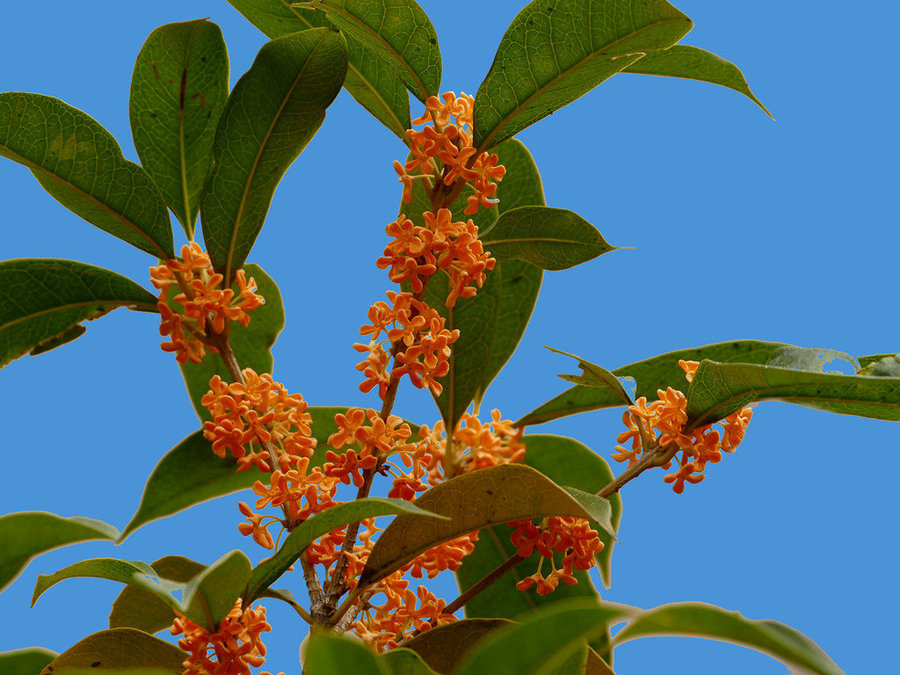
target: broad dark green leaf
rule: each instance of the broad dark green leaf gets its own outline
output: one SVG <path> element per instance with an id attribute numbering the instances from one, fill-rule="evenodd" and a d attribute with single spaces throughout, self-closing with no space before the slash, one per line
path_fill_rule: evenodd
<path id="1" fill-rule="evenodd" d="M 226 46 L 219 27 L 205 18 L 192 21 L 166 24 L 151 32 L 138 55 L 132 78 L 129 105 L 129 113 L 135 148 L 144 168 L 157 184 L 166 202 L 181 223 L 189 240 L 194 240 L 194 225 L 199 209 L 199 198 L 212 160 L 212 145 L 217 125 L 228 94 L 229 65 Z"/>
<path id="2" fill-rule="evenodd" d="M 129 627 L 138 629 L 148 633 L 155 633 L 171 626 L 174 617 L 173 608 L 150 591 L 136 586 L 127 585 L 113 603 L 109 619 L 109 628 Z M 150 564 L 158 577 L 184 584 L 188 582 L 205 569 L 205 565 L 181 556 L 169 555 Z"/>
<path id="3" fill-rule="evenodd" d="M 0 542 L 4 542 L 0 550 L 0 590 L 13 581 L 34 557 L 42 553 L 70 544 L 91 540 L 104 539 L 114 541 L 120 536 L 116 528 L 101 521 L 79 517 L 64 518 L 51 513 L 34 511 L 7 514 L 0 517 Z"/>
<path id="4" fill-rule="evenodd" d="M 423 102 L 430 96 L 439 94 L 442 67 L 436 32 L 427 15 L 414 0 L 371 0 L 365 3 L 354 0 L 319 0 L 314 7 L 324 12 L 330 21 L 353 41 L 365 46 L 389 65 L 412 93 Z"/>
<path id="5" fill-rule="evenodd" d="M 399 649 L 393 649 L 379 656 L 378 659 L 391 675 L 437 675 L 416 652 L 408 649 L 401 648 Z"/>
<path id="6" fill-rule="evenodd" d="M 548 673 L 584 648 L 584 642 L 605 631 L 610 622 L 620 618 L 626 613 L 623 608 L 608 606 L 598 606 L 595 601 L 573 600 L 544 609 L 517 625 L 498 630 L 475 646 L 453 675 L 479 675 L 486 672 L 495 675 L 518 675 L 522 673 Z"/>
<path id="7" fill-rule="evenodd" d="M 616 377 L 630 377 L 637 381 L 636 397 L 645 396 L 649 399 L 656 399 L 656 391 L 671 386 L 683 392 L 688 387 L 684 371 L 677 365 L 679 360 L 695 360 L 710 359 L 714 361 L 764 364 L 776 352 L 786 346 L 782 343 L 765 342 L 753 340 L 737 340 L 670 352 L 624 366 L 612 371 Z M 574 414 L 624 405 L 619 394 L 612 390 L 580 385 L 576 385 L 542 405 L 516 422 L 516 426 L 539 424 Z"/>
<path id="8" fill-rule="evenodd" d="M 649 52 L 669 48 L 680 40 L 693 27 L 690 19 L 664 0 L 534 0 L 517 15 L 501 40 L 493 63 L 476 96 L 474 115 L 476 146 L 483 150 L 494 146 L 583 95 L 616 73 L 622 71 Z"/>
<path id="9" fill-rule="evenodd" d="M 258 291 L 265 299 L 264 305 L 250 312 L 250 324 L 245 327 L 236 322 L 232 322 L 229 340 L 238 363 L 243 368 L 251 368 L 258 373 L 273 373 L 274 361 L 271 349 L 284 326 L 285 318 L 282 296 L 275 282 L 256 264 L 246 264 L 243 268 L 248 278 L 253 278 L 257 283 Z M 208 410 L 201 405 L 200 401 L 209 390 L 210 379 L 217 374 L 228 383 L 232 379 L 220 354 L 208 353 L 199 364 L 190 361 L 179 365 L 194 409 L 201 421 L 211 420 Z"/>
<path id="10" fill-rule="evenodd" d="M 577 214 L 569 210 L 539 206 L 527 206 L 504 211 L 499 218 L 481 237 L 486 249 L 498 260 L 516 259 L 531 263 L 544 270 L 560 270 L 570 268 L 618 248 L 608 244 L 596 228 Z"/>
<path id="11" fill-rule="evenodd" d="M 54 652 L 41 648 L 34 647 L 4 652 L 0 652 L 0 671 L 5 675 L 36 675 L 58 655 Z"/>
<path id="12" fill-rule="evenodd" d="M 98 122 L 83 112 L 57 99 L 37 94 L 11 92 L 0 94 L 0 154 L 29 168 L 43 187 L 64 206 L 94 225 L 159 258 L 172 258 L 174 254 L 172 229 L 163 199 L 153 181 L 141 167 L 125 159 L 117 142 Z"/>
<path id="13" fill-rule="evenodd" d="M 220 458 L 213 454 L 210 443 L 197 431 L 190 435 L 164 456 L 148 478 L 138 509 L 121 535 L 120 541 L 146 523 L 179 512 L 204 501 L 249 488 L 258 480 L 267 480 L 267 474 L 255 468 L 237 473 L 235 460 L 230 457 Z M 319 444 L 311 463 L 315 467 L 323 462 L 329 436 L 337 430 L 334 420 L 336 414 L 346 412 L 347 408 L 333 407 L 311 407 L 307 410 L 313 417 L 312 431 Z"/>
<path id="14" fill-rule="evenodd" d="M 127 307 L 141 311 L 157 311 L 157 300 L 152 294 L 128 278 L 106 269 L 70 260 L 42 259 L 13 259 L 0 262 L 0 367 L 29 352 L 37 354 L 76 338 L 85 332 L 81 322 L 98 318 L 118 307 Z"/>
<path id="15" fill-rule="evenodd" d="M 184 587 L 183 598 L 184 614 L 211 632 L 216 631 L 221 623 L 234 606 L 237 599 L 244 595 L 252 573 L 252 566 L 247 556 L 241 551 L 235 550 L 224 555 L 217 561 L 207 567 Z"/>
<path id="16" fill-rule="evenodd" d="M 430 489 L 416 499 L 416 506 L 450 518 L 445 520 L 426 519 L 419 515 L 401 515 L 388 525 L 373 547 L 359 582 L 363 586 L 376 582 L 412 560 L 429 549 L 449 540 L 483 528 L 512 521 L 549 516 L 574 516 L 591 519 L 591 515 L 582 504 L 562 488 L 536 470 L 520 464 L 510 464 L 491 467 L 455 477 Z"/>
<path id="17" fill-rule="evenodd" d="M 346 43 L 340 33 L 331 28 L 316 28 L 269 41 L 262 47 L 249 71 L 237 82 L 225 106 L 214 140 L 214 165 L 204 188 L 201 211 L 204 240 L 215 268 L 230 282 L 235 271 L 242 266 L 262 227 L 275 189 L 287 169 L 309 142 L 324 120 L 325 110 L 338 94 L 345 77 L 347 65 Z"/>
<path id="18" fill-rule="evenodd" d="M 569 587 L 561 583 L 554 593 L 544 596 L 538 595 L 534 590 L 520 591 L 515 587 L 518 582 L 536 571 L 540 560 L 539 554 L 535 553 L 470 601 L 465 608 L 466 617 L 488 617 L 517 619 L 544 607 L 574 598 L 597 599 L 597 593 L 587 572 L 576 570 L 577 585 Z M 528 435 L 523 438 L 527 448 L 524 463 L 538 470 L 558 484 L 569 485 L 590 493 L 596 493 L 613 479 L 612 471 L 604 459 L 585 445 L 571 438 L 549 435 Z M 456 575 L 460 589 L 468 589 L 514 554 L 516 550 L 510 540 L 512 528 L 502 525 L 482 531 L 473 553 L 466 557 Z M 611 559 L 615 538 L 600 528 L 595 528 L 605 547 L 596 558 L 601 578 L 608 589 L 611 583 Z M 621 519 L 622 505 L 621 497 L 616 493 L 609 497 L 612 524 L 617 529 Z M 591 643 L 604 657 L 608 657 L 608 636 L 601 635 Z"/>
<path id="19" fill-rule="evenodd" d="M 122 669 L 122 675 L 158 675 L 162 673 L 173 675 L 182 675 L 182 662 L 189 656 L 173 644 L 138 630 L 130 628 L 117 628 L 97 632 L 83 639 L 57 657 L 41 671 L 40 675 L 85 675 L 85 671 L 96 673 L 105 673 Z M 141 669 L 135 673 L 130 669 Z"/>
<path id="20" fill-rule="evenodd" d="M 436 514 L 419 505 L 393 498 L 370 497 L 336 505 L 308 519 L 292 531 L 275 554 L 263 560 L 254 570 L 248 586 L 247 597 L 253 599 L 260 597 L 261 592 L 277 580 L 287 569 L 293 565 L 307 547 L 314 541 L 323 535 L 345 525 L 367 518 L 386 515 L 407 514 L 408 517 L 429 519 L 426 522 L 435 522 Z"/>
<path id="21" fill-rule="evenodd" d="M 713 423 L 755 401 L 780 400 L 831 412 L 900 422 L 900 377 L 877 377 L 824 373 L 755 364 L 735 363 L 730 364 L 703 360 L 687 392 L 689 418 L 685 428 L 689 430 Z"/>
<path id="22" fill-rule="evenodd" d="M 348 67 L 344 88 L 370 113 L 403 141 L 408 142 L 404 131 L 411 127 L 408 94 L 403 82 L 387 63 L 362 44 L 355 41 L 352 36 L 347 35 Z M 229 0 L 230 4 L 245 16 L 249 21 L 270 38 L 274 38 L 310 28 L 332 25 L 322 12 L 310 12 L 292 6 L 292 0 Z"/>
<path id="23" fill-rule="evenodd" d="M 630 394 L 626 391 L 622 379 L 633 385 L 630 378 L 619 378 L 610 371 L 584 360 L 577 356 L 557 349 L 549 348 L 552 352 L 568 356 L 577 360 L 582 371 L 582 375 L 559 375 L 561 379 L 573 383 L 590 387 L 610 389 L 613 393 L 617 395 L 623 405 L 633 405 L 633 400 Z"/>
<path id="24" fill-rule="evenodd" d="M 391 675 L 385 663 L 377 658 L 376 654 L 358 641 L 321 630 L 313 633 L 310 638 L 303 661 L 303 673 L 307 675 L 335 675 L 339 674 L 368 675 Z"/>
<path id="25" fill-rule="evenodd" d="M 497 629 L 513 625 L 511 621 L 504 619 L 492 619 L 470 618 L 447 624 L 425 631 L 404 644 L 405 647 L 418 653 L 429 667 L 442 675 L 450 673 L 473 646 Z"/>
<path id="26" fill-rule="evenodd" d="M 628 623 L 616 636 L 614 642 L 615 646 L 637 638 L 651 636 L 691 636 L 724 641 L 757 650 L 783 662 L 791 668 L 800 668 L 805 673 L 815 673 L 819 675 L 843 675 L 843 671 L 811 640 L 801 633 L 781 623 L 767 620 L 750 620 L 738 613 L 707 604 L 688 602 L 662 606 L 642 612 Z"/>
<path id="27" fill-rule="evenodd" d="M 32 598 L 32 607 L 46 590 L 63 580 L 75 578 L 97 578 L 115 581 L 143 589 L 170 607 L 186 613 L 178 600 L 172 595 L 172 591 L 181 589 L 183 585 L 165 580 L 159 578 L 151 566 L 141 561 L 130 561 L 111 558 L 96 558 L 81 561 L 66 567 L 53 574 L 38 576 Z M 198 618 L 190 617 L 198 623 L 202 623 L 202 614 Z"/>
<path id="28" fill-rule="evenodd" d="M 723 86 L 743 94 L 755 103 L 770 117 L 773 116 L 752 92 L 744 76 L 737 66 L 713 53 L 696 47 L 684 45 L 675 45 L 668 49 L 648 53 L 636 62 L 624 69 L 622 73 L 628 73 L 663 76 L 697 80 Z"/>
<path id="29" fill-rule="evenodd" d="M 449 374 L 442 379 L 443 392 L 436 401 L 447 428 L 455 428 L 462 414 L 473 400 L 479 404 L 487 388 L 514 352 L 529 320 L 539 293 L 543 272 L 529 263 L 516 260 L 498 261 L 493 271 L 488 273 L 486 282 L 474 298 L 459 300 L 454 308 L 446 308 L 445 303 L 448 292 L 447 278 L 442 273 L 432 277 L 426 289 L 425 301 L 445 317 L 449 329 L 459 329 L 461 334 L 453 346 Z M 506 210 L 528 205 L 543 205 L 544 201 L 541 179 L 533 159 L 523 144 L 515 139 L 495 148 L 501 164 L 507 166 L 507 173 L 498 188 L 499 208 L 482 209 L 472 218 L 476 225 L 485 228 Z M 421 225 L 421 214 L 431 208 L 421 182 L 417 181 L 414 187 L 411 204 L 402 204 L 402 212 Z M 454 220 L 465 220 L 470 217 L 463 214 L 465 200 L 463 195 L 453 206 Z"/>

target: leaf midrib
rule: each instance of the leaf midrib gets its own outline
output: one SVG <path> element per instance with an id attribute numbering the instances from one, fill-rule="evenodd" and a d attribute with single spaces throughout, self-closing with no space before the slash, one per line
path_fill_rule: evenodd
<path id="1" fill-rule="evenodd" d="M 23 322 L 42 316 L 56 312 L 83 307 L 89 307 L 99 305 L 109 305 L 111 311 L 120 307 L 143 307 L 151 311 L 156 310 L 158 306 L 154 303 L 115 300 L 100 300 L 86 301 L 68 304 L 35 312 L 6 323 L 0 324 L 0 332 Z"/>
<path id="2" fill-rule="evenodd" d="M 544 86 L 539 88 L 508 114 L 501 121 L 479 146 L 477 152 L 482 152 L 491 147 L 491 142 L 500 130 L 504 128 L 511 119 L 535 99 L 571 73 L 596 58 L 604 56 L 613 47 L 646 31 L 668 23 L 683 22 L 691 23 L 689 19 L 682 19 L 668 19 L 649 24 L 636 31 L 627 34 L 604 46 L 602 51 L 596 51 L 553 78 Z M 623 59 L 631 55 L 646 54 L 646 51 L 630 54 L 625 54 L 609 56 L 610 61 L 614 57 Z M 647 50 L 650 51 L 660 51 L 660 49 Z M 623 69 L 629 66 L 625 65 Z"/>

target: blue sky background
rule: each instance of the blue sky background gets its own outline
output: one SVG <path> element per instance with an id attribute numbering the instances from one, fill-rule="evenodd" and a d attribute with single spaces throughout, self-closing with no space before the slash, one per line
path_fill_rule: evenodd
<path id="1" fill-rule="evenodd" d="M 857 9 L 839 1 L 722 3 L 683 0 L 674 3 L 697 23 L 684 42 L 710 49 L 739 65 L 777 123 L 736 92 L 695 82 L 622 75 L 519 135 L 541 168 L 548 205 L 572 209 L 596 225 L 611 243 L 636 249 L 615 252 L 569 271 L 548 273 L 531 324 L 516 354 L 488 392 L 483 407 L 516 419 L 568 386 L 555 375 L 573 370 L 571 362 L 542 348 L 549 344 L 611 368 L 670 350 L 737 338 L 755 338 L 845 350 L 855 356 L 899 350 L 896 302 L 897 183 L 896 3 L 876 2 Z M 624 514 L 607 599 L 645 607 L 693 599 L 795 626 L 820 644 L 848 674 L 888 671 L 894 659 L 897 602 L 894 452 L 898 450 L 898 427 L 892 423 L 831 415 L 781 403 L 760 404 L 743 445 L 679 497 L 653 472 L 623 488 Z M 160 351 L 155 316 L 120 310 L 91 324 L 84 338 L 42 356 L 18 360 L 0 372 L 3 472 L 0 511 L 37 510 L 94 517 L 124 528 L 137 505 L 145 479 L 162 455 L 198 426 L 173 358 Z M 323 127 L 282 182 L 251 258 L 277 281 L 285 298 L 287 325 L 275 348 L 276 377 L 315 405 L 374 405 L 375 397 L 359 394 L 353 342 L 368 306 L 391 286 L 374 262 L 387 240 L 383 228 L 396 215 L 400 191 L 390 161 L 405 156 L 403 145 L 342 92 Z M 110 130 L 134 161 L 127 107 L 131 68 L 149 31 L 164 23 L 208 16 L 222 27 L 229 46 L 233 83 L 248 67 L 265 38 L 223 0 L 170 0 L 140 3 L 93 2 L 5 3 L 0 56 L 0 91 L 33 91 L 58 97 L 92 115 Z M 122 545 L 85 543 L 39 557 L 0 598 L 0 651 L 35 645 L 61 651 L 91 631 L 102 630 L 119 585 L 101 580 L 70 580 L 48 591 L 33 610 L 28 608 L 35 578 L 83 558 L 109 556 L 150 561 L 175 552 L 209 563 L 233 548 L 245 549 L 255 563 L 264 552 L 236 531 L 238 496 L 229 496 L 141 528 Z M 0 161 L 0 257 L 69 257 L 113 269 L 147 285 L 148 256 L 80 220 L 43 192 L 26 168 Z M 475 93 L 506 27 L 525 2 L 422 2 L 437 29 L 444 58 L 443 89 Z M 785 673 L 781 664 L 739 647 L 691 639 L 657 638 L 632 642 L 616 651 L 618 673 L 764 674 Z M 574 436 L 608 458 L 621 425 L 619 410 L 575 416 L 532 430 Z M 269 670 L 297 672 L 296 648 L 305 628 L 293 611 L 272 602 Z M 422 424 L 438 418 L 429 396 L 405 386 L 395 411 Z"/>

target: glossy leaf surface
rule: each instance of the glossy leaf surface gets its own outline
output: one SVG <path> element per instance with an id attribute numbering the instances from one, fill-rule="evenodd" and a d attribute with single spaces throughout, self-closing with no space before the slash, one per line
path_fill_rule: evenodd
<path id="1" fill-rule="evenodd" d="M 109 628 L 129 627 L 138 629 L 148 633 L 155 633 L 170 626 L 174 618 L 173 608 L 151 592 L 143 588 L 129 585 L 125 587 L 113 603 L 109 619 Z M 188 582 L 205 569 L 205 565 L 181 556 L 172 555 L 163 557 L 150 565 L 160 578 L 183 584 Z"/>
<path id="2" fill-rule="evenodd" d="M 64 518 L 51 513 L 34 511 L 7 514 L 0 517 L 0 541 L 4 542 L 0 550 L 0 589 L 4 588 L 18 576 L 32 558 L 42 553 L 67 545 L 84 541 L 102 539 L 115 541 L 119 535 L 117 528 L 100 521 L 81 517 Z"/>
<path id="3" fill-rule="evenodd" d="M 212 145 L 217 125 L 228 94 L 229 68 L 227 50 L 219 27 L 205 18 L 192 21 L 166 24 L 151 32 L 138 55 L 132 78 L 129 103 L 129 113 L 135 148 L 144 168 L 157 184 L 166 202 L 181 223 L 189 240 L 193 240 L 194 225 L 199 209 L 199 199 L 211 160 Z"/>
<path id="4" fill-rule="evenodd" d="M 738 363 L 727 364 L 703 360 L 688 391 L 688 419 L 686 430 L 713 423 L 755 401 L 780 400 L 831 412 L 900 422 L 900 377 L 876 377 L 814 372 L 783 367 Z"/>
<path id="5" fill-rule="evenodd" d="M 127 307 L 143 311 L 156 311 L 157 302 L 155 297 L 133 281 L 110 270 L 70 260 L 42 259 L 31 258 L 11 260 L 0 262 L 0 367 L 28 353 L 38 354 L 76 338 L 84 333 L 83 321 L 97 318 L 119 307 Z"/>
<path id="6" fill-rule="evenodd" d="M 259 597 L 261 592 L 278 579 L 287 569 L 293 565 L 308 546 L 321 536 L 338 528 L 363 519 L 387 515 L 406 514 L 410 517 L 427 519 L 428 522 L 437 522 L 436 515 L 420 505 L 398 499 L 377 497 L 368 497 L 350 502 L 339 504 L 308 519 L 295 528 L 288 536 L 274 555 L 263 560 L 253 571 L 246 597 L 254 598 Z"/>
<path id="7" fill-rule="evenodd" d="M 733 362 L 765 364 L 775 352 L 786 346 L 782 343 L 767 342 L 752 340 L 739 340 L 712 344 L 701 347 L 670 352 L 621 367 L 610 372 L 617 377 L 631 377 L 637 382 L 635 397 L 645 396 L 649 399 L 655 399 L 657 390 L 672 387 L 684 392 L 687 385 L 683 370 L 677 365 L 679 360 L 700 360 L 709 359 L 721 362 Z M 620 395 L 612 390 L 580 385 L 576 385 L 542 405 L 516 422 L 516 426 L 539 424 L 573 414 L 624 405 Z"/>
<path id="8" fill-rule="evenodd" d="M 516 259 L 528 262 L 544 270 L 563 270 L 585 262 L 617 248 L 608 244 L 596 228 L 577 214 L 569 210 L 539 206 L 527 206 L 504 211 L 499 218 L 481 237 L 485 247 L 498 260 Z"/>
<path id="9" fill-rule="evenodd" d="M 36 675 L 58 655 L 54 652 L 41 648 L 34 647 L 10 651 L 0 652 L 0 671 L 6 675 Z"/>
<path id="10" fill-rule="evenodd" d="M 412 93 L 423 103 L 429 95 L 438 95 L 441 79 L 441 58 L 434 27 L 421 7 L 413 0 L 378 0 L 363 2 L 356 0 L 322 0 L 315 5 L 322 10 L 333 24 L 353 40 L 369 49 L 389 65 Z"/>
<path id="11" fill-rule="evenodd" d="M 344 87 L 364 108 L 406 143 L 405 130 L 411 127 L 408 92 L 403 82 L 388 64 L 369 49 L 346 34 L 348 41 L 348 67 Z M 332 25 L 322 12 L 305 11 L 299 7 L 293 7 L 290 0 L 229 0 L 230 4 L 245 16 L 249 21 L 270 38 L 274 38 L 310 28 Z"/>
<path id="12" fill-rule="evenodd" d="M 205 186 L 201 215 L 205 243 L 215 268 L 230 281 L 235 271 L 243 265 L 262 227 L 275 189 L 287 169 L 310 141 L 324 120 L 325 110 L 335 98 L 344 80 L 347 64 L 346 44 L 339 32 L 329 28 L 317 28 L 271 40 L 262 47 L 249 71 L 237 82 L 226 103 L 214 141 L 214 165 Z"/>
<path id="13" fill-rule="evenodd" d="M 37 94 L 12 92 L 0 94 L 0 154 L 29 168 L 43 187 L 64 206 L 94 225 L 159 258 L 170 258 L 174 255 L 171 225 L 162 196 L 152 180 L 141 167 L 125 159 L 117 142 L 98 122 L 83 112 L 55 98 Z"/>
<path id="14" fill-rule="evenodd" d="M 405 647 L 418 653 L 422 658 L 434 671 L 443 675 L 451 672 L 476 644 L 497 629 L 509 626 L 513 623 L 505 619 L 492 619 L 470 618 L 439 626 L 421 633 L 404 644 Z"/>
<path id="15" fill-rule="evenodd" d="M 453 675 L 478 675 L 485 672 L 494 675 L 518 675 L 522 673 L 544 673 L 561 664 L 573 655 L 583 649 L 584 643 L 605 630 L 609 623 L 623 615 L 625 610 L 616 607 L 608 606 L 601 607 L 589 601 L 577 600 L 558 604 L 542 611 L 519 624 L 500 630 L 486 638 L 474 648 Z"/>
<path id="16" fill-rule="evenodd" d="M 96 674 L 118 669 L 140 669 L 141 675 L 157 675 L 161 672 L 176 675 L 180 675 L 182 671 L 181 664 L 188 655 L 174 645 L 161 639 L 138 630 L 130 628 L 119 628 L 101 631 L 88 636 L 62 653 L 41 671 L 40 675 L 83 675 L 88 669 Z M 133 675 L 129 670 L 125 670 L 124 675 Z"/>
<path id="17" fill-rule="evenodd" d="M 552 352 L 568 356 L 577 360 L 582 371 L 582 375 L 560 375 L 559 377 L 566 381 L 590 387 L 610 389 L 617 396 L 623 405 L 631 405 L 634 401 L 623 385 L 623 381 L 613 373 L 601 367 L 584 360 L 577 356 L 557 349 L 549 348 Z"/>
<path id="18" fill-rule="evenodd" d="M 750 89 L 745 77 L 737 66 L 713 53 L 696 47 L 684 45 L 675 45 L 668 49 L 651 52 L 622 71 L 628 73 L 674 77 L 697 80 L 726 87 L 745 95 L 771 117 L 771 114 Z"/>
<path id="19" fill-rule="evenodd" d="M 585 94 L 605 80 L 626 68 L 649 52 L 669 48 L 681 39 L 693 27 L 690 19 L 664 0 L 534 0 L 517 15 L 501 40 L 493 63 L 476 96 L 475 113 L 475 145 L 481 149 L 490 148 Z"/>
<path id="20" fill-rule="evenodd" d="M 383 654 L 378 657 L 381 662 L 391 675 L 436 675 L 435 671 L 430 668 L 419 654 L 409 649 L 401 648 L 395 648 Z"/>
<path id="21" fill-rule="evenodd" d="M 258 287 L 257 292 L 265 298 L 265 304 L 250 312 L 251 322 L 245 327 L 236 322 L 231 323 L 229 340 L 236 359 L 242 368 L 250 368 L 259 373 L 273 373 L 274 361 L 271 350 L 284 326 L 285 316 L 282 297 L 276 283 L 258 265 L 248 264 L 243 267 L 248 279 L 254 279 Z M 226 382 L 231 382 L 231 377 L 221 355 L 208 352 L 200 364 L 189 361 L 179 366 L 194 409 L 201 421 L 211 420 L 208 410 L 200 404 L 201 399 L 209 390 L 210 379 L 217 374 Z M 238 285 L 232 287 L 237 291 Z"/>
<path id="22" fill-rule="evenodd" d="M 251 576 L 252 566 L 246 554 L 236 550 L 226 554 L 217 561 L 207 567 L 184 587 L 183 598 L 184 614 L 209 631 L 214 632 L 234 606 L 237 599 L 243 596 Z"/>
<path id="23" fill-rule="evenodd" d="M 473 400 L 479 402 L 490 384 L 511 356 L 523 334 L 534 308 L 540 288 L 543 272 L 529 263 L 516 260 L 498 261 L 493 271 L 487 273 L 487 281 L 474 298 L 459 300 L 453 309 L 445 306 L 449 286 L 446 276 L 440 273 L 433 276 L 426 287 L 425 301 L 445 317 L 447 329 L 460 329 L 461 335 L 454 344 L 450 361 L 450 371 L 441 381 L 443 391 L 436 401 L 447 428 L 453 428 Z M 495 221 L 499 213 L 521 206 L 544 204 L 544 196 L 540 176 L 529 152 L 518 140 L 512 140 L 496 148 L 500 163 L 507 167 L 507 173 L 498 188 L 499 209 L 482 209 L 472 218 L 477 226 L 485 228 Z M 411 204 L 401 204 L 402 212 L 421 225 L 421 212 L 432 209 L 420 180 L 414 186 Z M 454 220 L 467 220 L 471 216 L 464 215 L 465 199 L 461 198 L 452 206 Z"/>
<path id="24" fill-rule="evenodd" d="M 592 518 L 591 513 L 567 492 L 537 471 L 524 465 L 509 464 L 487 468 L 453 478 L 430 489 L 416 499 L 417 506 L 449 518 L 441 521 L 410 515 L 399 516 L 384 531 L 374 545 L 360 579 L 360 585 L 366 585 L 378 581 L 431 548 L 451 539 L 489 526 L 519 520 L 556 515 Z"/>
<path id="25" fill-rule="evenodd" d="M 358 675 L 390 675 L 386 665 L 377 658 L 375 653 L 358 641 L 325 631 L 319 631 L 311 635 L 303 663 L 303 672 L 309 675 L 335 675 L 339 673 Z"/>
<path id="26" fill-rule="evenodd" d="M 219 458 L 212 451 L 210 442 L 203 438 L 201 431 L 197 431 L 186 438 L 162 458 L 149 477 L 137 510 L 122 534 L 122 539 L 148 522 L 176 513 L 204 501 L 252 487 L 257 480 L 265 480 L 267 475 L 254 467 L 245 472 L 236 472 L 236 461 L 232 457 Z M 318 465 L 323 461 L 328 436 L 336 430 L 333 415 L 346 412 L 346 408 L 332 407 L 311 407 L 306 410 L 313 416 L 312 432 L 320 445 L 311 462 L 312 467 Z"/>
<path id="27" fill-rule="evenodd" d="M 724 641 L 757 650 L 781 661 L 797 672 L 812 673 L 820 675 L 843 675 L 843 671 L 811 640 L 801 633 L 779 622 L 764 620 L 749 620 L 739 613 L 702 603 L 687 602 L 661 606 L 644 612 L 629 622 L 615 637 L 615 646 L 640 637 L 655 636 L 691 636 Z"/>

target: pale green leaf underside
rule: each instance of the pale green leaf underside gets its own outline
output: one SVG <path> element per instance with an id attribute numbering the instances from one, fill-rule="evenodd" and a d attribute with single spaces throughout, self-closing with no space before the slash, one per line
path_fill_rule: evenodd
<path id="1" fill-rule="evenodd" d="M 0 93 L 0 154 L 29 168 L 43 187 L 64 206 L 92 224 L 158 258 L 174 257 L 172 229 L 162 196 L 153 181 L 141 167 L 125 159 L 117 142 L 95 119 L 58 99 L 36 93 Z"/>

